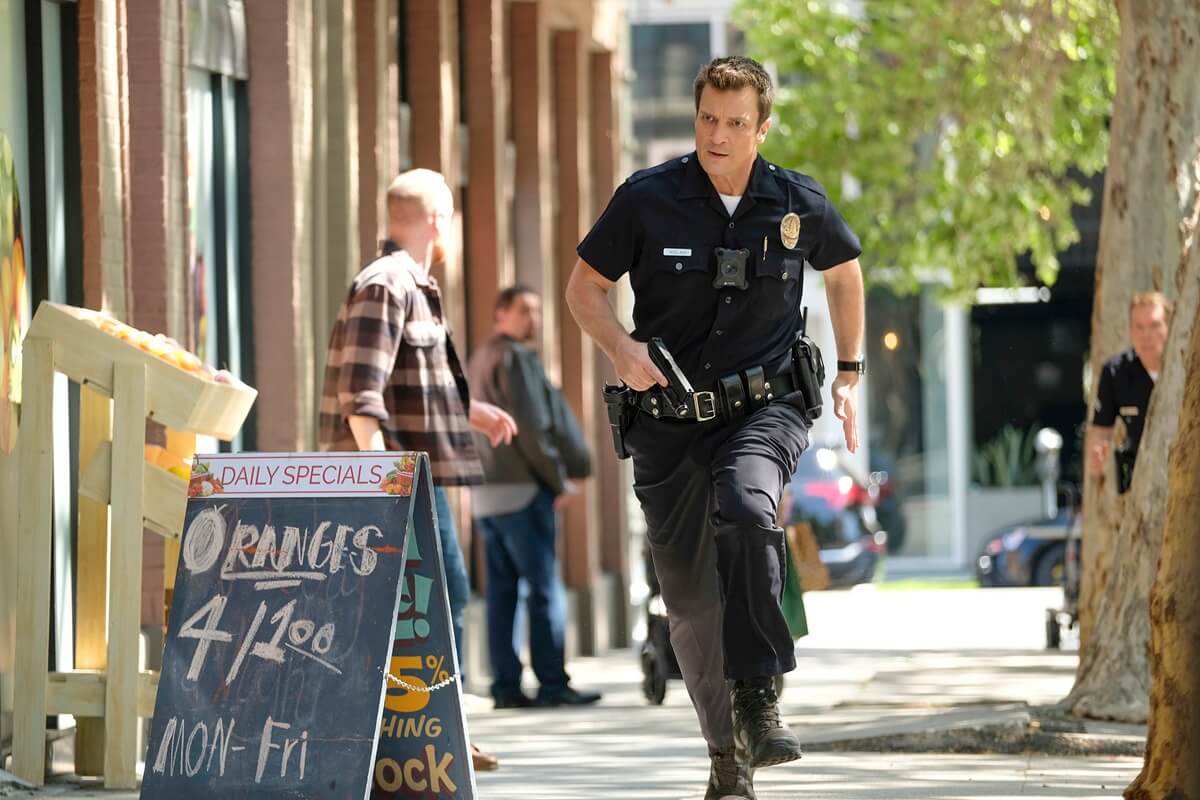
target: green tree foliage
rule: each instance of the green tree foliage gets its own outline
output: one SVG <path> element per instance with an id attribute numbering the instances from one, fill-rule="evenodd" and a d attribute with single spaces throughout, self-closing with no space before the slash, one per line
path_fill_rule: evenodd
<path id="1" fill-rule="evenodd" d="M 1082 178 L 1103 169 L 1107 148 L 1107 125 L 1114 93 L 1118 27 L 1116 11 L 1107 0 L 872 0 L 854 4 L 829 0 L 739 0 L 734 19 L 747 36 L 747 54 L 773 66 L 780 78 L 775 109 L 776 125 L 763 149 L 768 157 L 822 179 L 863 242 L 869 278 L 908 292 L 931 278 L 946 284 L 951 292 L 967 292 L 981 285 L 1018 286 L 1017 256 L 1030 252 L 1039 280 L 1052 283 L 1059 265 L 1055 255 L 1079 238 L 1069 209 L 1090 199 Z M 857 195 L 841 182 L 861 184 Z"/>

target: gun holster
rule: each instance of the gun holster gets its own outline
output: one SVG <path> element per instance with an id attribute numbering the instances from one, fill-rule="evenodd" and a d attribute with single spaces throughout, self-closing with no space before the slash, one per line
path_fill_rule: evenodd
<path id="1" fill-rule="evenodd" d="M 635 412 L 635 394 L 629 387 L 623 384 L 614 385 L 606 384 L 603 388 L 603 398 L 606 406 L 615 452 L 618 458 L 623 460 L 629 458 L 630 454 L 626 448 L 624 438 L 629 425 Z"/>
<path id="2" fill-rule="evenodd" d="M 792 364 L 797 386 L 803 397 L 808 415 L 814 420 L 820 417 L 822 409 L 821 387 L 825 379 L 825 369 L 822 355 L 818 346 L 802 332 L 798 332 L 792 350 Z"/>

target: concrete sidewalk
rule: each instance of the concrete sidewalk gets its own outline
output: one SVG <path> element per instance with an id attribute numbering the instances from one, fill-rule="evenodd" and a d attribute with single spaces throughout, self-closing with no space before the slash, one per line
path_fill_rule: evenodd
<path id="1" fill-rule="evenodd" d="M 1058 702 L 1072 686 L 1076 654 L 1041 650 L 1043 610 L 1060 599 L 1053 590 L 948 590 L 893 592 L 868 589 L 820 593 L 806 597 L 812 634 L 797 646 L 799 668 L 788 676 L 781 703 L 784 714 L 810 750 L 802 761 L 760 771 L 755 780 L 760 800 L 877 798 L 881 800 L 942 800 L 974 798 L 1117 798 L 1141 768 L 1141 757 L 1064 757 L 1022 752 L 1014 755 L 891 752 L 894 740 L 932 735 L 949 751 L 960 737 L 993 726 L 1027 726 L 1031 708 Z M 640 691 L 641 673 L 633 650 L 572 663 L 573 683 L 605 692 L 603 702 L 591 708 L 494 711 L 488 699 L 468 697 L 470 738 L 501 758 L 501 770 L 477 776 L 481 800 L 599 800 L 616 797 L 638 800 L 701 799 L 709 763 L 683 683 L 671 681 L 663 706 L 648 706 Z M 1078 735 L 1123 742 L 1137 753 L 1145 728 L 1087 723 Z M 104 793 L 61 779 L 34 796 L 64 795 L 71 800 L 134 797 L 134 793 Z M 30 793 L 0 785 L 0 796 L 28 797 Z"/>
<path id="2" fill-rule="evenodd" d="M 797 645 L 798 669 L 788 676 L 780 706 L 810 751 L 801 762 L 760 771 L 754 780 L 761 800 L 804 798 L 878 798 L 884 800 L 1005 797 L 1116 798 L 1141 769 L 1141 757 L 1055 757 L 1032 754 L 1016 755 L 878 752 L 878 740 L 938 732 L 952 745 L 958 732 L 1029 723 L 1030 708 L 1057 703 L 1072 687 L 1077 654 L 1042 650 L 1044 609 L 1062 602 L 1058 590 L 946 590 L 894 592 L 867 587 L 853 591 L 810 594 L 806 599 L 812 634 Z M 671 800 L 701 798 L 707 771 L 706 748 L 682 683 L 671 681 L 663 707 L 648 706 L 640 691 L 641 674 L 633 652 L 573 663 L 573 682 L 606 692 L 596 708 L 496 712 L 480 701 L 468 715 L 472 738 L 501 757 L 501 770 L 479 776 L 480 797 L 490 800 L 622 797 Z M 1123 740 L 1136 752 L 1145 736 L 1144 727 L 1086 723 L 1081 734 Z M 876 744 L 876 752 L 853 752 L 855 740 Z"/>
<path id="3" fill-rule="evenodd" d="M 488 800 L 604 798 L 619 797 L 671 800 L 701 798 L 707 770 L 706 747 L 696 731 L 695 718 L 681 683 L 672 683 L 663 707 L 649 707 L 639 693 L 640 674 L 632 653 L 579 662 L 571 670 L 578 685 L 605 690 L 604 702 L 592 709 L 489 711 L 482 702 L 469 718 L 472 738 L 501 757 L 502 769 L 478 777 L 480 796 Z M 974 755 L 841 752 L 810 752 L 798 763 L 761 770 L 754 779 L 760 800 L 789 800 L 793 798 L 878 798 L 887 800 L 996 797 L 1115 798 L 1142 766 L 1140 757 L 1063 758 L 1034 755 Z M 786 686 L 781 702 L 786 717 L 807 744 L 963 727 L 971 728 L 1028 717 L 1027 707 L 993 686 L 986 692 L 998 702 L 957 705 L 956 694 L 933 695 L 919 670 L 908 674 L 922 679 L 912 692 L 920 701 L 920 706 L 859 704 L 856 686 L 867 690 L 860 696 L 871 698 L 873 679 L 857 680 L 868 667 L 860 656 L 822 654 L 818 660 L 802 658 L 800 670 L 820 679 L 805 686 L 795 677 Z M 1059 680 L 1053 671 L 1031 670 L 1020 685 L 1027 690 L 1040 673 L 1047 684 Z M 978 655 L 963 655 L 959 677 L 965 677 Z M 942 652 L 937 657 L 945 670 L 956 665 L 955 654 Z M 894 689 L 901 674 L 895 668 L 886 673 L 886 683 Z M 814 700 L 820 697 L 838 700 L 830 705 Z M 1047 697 L 1055 691 L 1046 685 L 1041 692 Z M 1037 663 L 1036 653 L 1022 658 Z"/>

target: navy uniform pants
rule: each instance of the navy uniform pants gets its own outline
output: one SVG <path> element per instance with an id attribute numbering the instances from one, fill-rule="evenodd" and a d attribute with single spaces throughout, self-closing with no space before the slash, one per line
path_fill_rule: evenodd
<path id="1" fill-rule="evenodd" d="M 638 412 L 625 437 L 634 463 L 634 487 L 647 521 L 647 535 L 670 626 L 672 645 L 710 751 L 725 751 L 733 746 L 731 706 L 726 680 L 778 675 L 795 669 L 794 644 L 780 606 L 786 567 L 782 531 L 775 522 L 779 499 L 808 443 L 809 422 L 799 394 L 781 398 L 740 421 L 729 423 L 699 423 L 657 419 Z"/>

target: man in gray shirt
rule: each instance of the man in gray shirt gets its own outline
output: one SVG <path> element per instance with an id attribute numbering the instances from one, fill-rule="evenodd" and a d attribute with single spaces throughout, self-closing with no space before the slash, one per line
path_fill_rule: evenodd
<path id="1" fill-rule="evenodd" d="M 572 689 L 564 666 L 565 598 L 556 556 L 556 512 L 574 491 L 570 480 L 587 477 L 591 469 L 590 457 L 578 422 L 557 389 L 549 382 L 534 346 L 540 334 L 541 298 L 527 287 L 515 286 L 501 292 L 496 302 L 493 338 L 471 357 L 468 368 L 470 386 L 479 398 L 511 413 L 520 431 L 509 443 L 492 448 L 485 439 L 478 440 L 486 485 L 472 489 L 472 510 L 484 534 L 487 566 L 487 615 L 490 658 L 493 676 L 492 693 L 497 708 L 520 708 L 536 705 L 584 705 L 598 701 L 600 694 Z M 520 691 L 522 669 L 513 636 L 520 580 L 526 581 L 532 667 L 540 685 L 536 701 Z"/>

